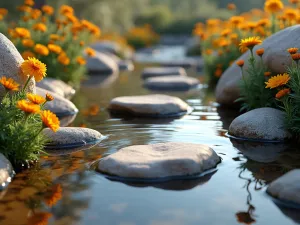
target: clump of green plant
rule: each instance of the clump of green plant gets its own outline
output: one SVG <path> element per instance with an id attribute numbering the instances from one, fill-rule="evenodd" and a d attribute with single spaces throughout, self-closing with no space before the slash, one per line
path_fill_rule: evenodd
<path id="1" fill-rule="evenodd" d="M 271 91 L 265 88 L 266 77 L 270 76 L 271 74 L 263 63 L 262 59 L 264 52 L 263 48 L 256 50 L 256 53 L 259 58 L 259 63 L 254 56 L 253 50 L 254 46 L 263 42 L 257 37 L 251 37 L 246 39 L 242 39 L 240 46 L 242 51 L 249 49 L 250 51 L 250 56 L 248 62 L 249 65 L 247 69 L 243 69 L 244 67 L 244 60 L 240 60 L 235 63 L 241 68 L 242 78 L 242 82 L 240 83 L 241 97 L 235 101 L 238 102 L 242 102 L 241 111 L 247 111 L 258 108 L 267 107 L 277 107 L 276 102 L 274 98 L 274 92 L 272 89 Z"/>

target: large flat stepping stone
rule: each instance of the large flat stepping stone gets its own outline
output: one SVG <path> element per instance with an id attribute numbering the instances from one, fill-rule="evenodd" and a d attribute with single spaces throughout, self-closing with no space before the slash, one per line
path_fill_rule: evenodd
<path id="1" fill-rule="evenodd" d="M 66 126 L 70 124 L 75 118 L 78 112 L 78 110 L 74 104 L 70 101 L 57 94 L 50 91 L 45 90 L 41 88 L 37 87 L 36 90 L 38 95 L 44 96 L 47 94 L 45 93 L 50 93 L 54 98 L 54 100 L 45 104 L 45 109 L 49 110 L 56 114 L 57 116 L 60 120 L 60 125 L 62 126 Z"/>
<path id="2" fill-rule="evenodd" d="M 186 103 L 180 99 L 176 97 L 164 95 L 144 95 L 140 96 L 127 96 L 114 98 L 110 103 L 109 108 L 110 112 L 117 114 L 122 114 L 135 116 L 150 117 L 176 117 L 181 116 L 191 111 L 192 108 Z"/>
<path id="3" fill-rule="evenodd" d="M 300 194 L 300 169 L 295 169 L 291 171 L 280 177 L 271 183 L 267 189 L 267 193 L 269 194 L 276 199 L 282 202 L 278 202 L 283 204 L 287 207 L 297 208 L 300 209 L 300 197 L 299 192 Z"/>
<path id="4" fill-rule="evenodd" d="M 98 164 L 98 170 L 103 173 L 115 176 L 128 178 L 151 179 L 155 178 L 180 177 L 189 176 L 199 174 L 211 169 L 215 168 L 220 161 L 220 157 L 208 146 L 199 144 L 179 143 L 169 142 L 171 143 L 163 143 L 148 145 L 140 145 L 132 146 L 120 149 L 119 151 L 100 160 Z"/>
<path id="5" fill-rule="evenodd" d="M 266 108 L 259 108 L 248 112 L 243 114 L 235 119 L 234 119 L 229 128 L 229 134 L 235 137 L 245 139 L 260 141 L 280 141 L 278 142 L 291 138 L 291 134 L 284 128 L 285 126 L 284 122 L 285 118 L 285 114 L 281 111 L 273 108 L 269 108 L 265 107 Z"/>
<path id="6" fill-rule="evenodd" d="M 145 79 L 152 77 L 169 76 L 177 76 L 175 75 L 181 76 L 185 76 L 187 75 L 185 69 L 181 67 L 153 67 L 149 68 L 145 68 L 142 73 L 142 78 Z"/>
<path id="7" fill-rule="evenodd" d="M 116 61 L 111 57 L 106 54 L 100 52 L 96 52 L 96 55 L 93 57 L 88 57 L 86 58 L 87 62 L 86 66 L 90 74 L 98 75 L 105 74 L 114 74 L 119 72 L 119 67 Z"/>
<path id="8" fill-rule="evenodd" d="M 199 80 L 196 79 L 191 77 L 183 76 L 164 76 L 162 77 L 158 77 L 148 78 L 145 82 L 144 84 L 147 88 L 155 90 L 166 90 L 183 91 L 188 90 L 192 88 L 194 88 L 199 84 Z"/>
<path id="9" fill-rule="evenodd" d="M 57 94 L 63 97 L 68 99 L 72 98 L 75 94 L 76 91 L 71 86 L 60 80 L 52 78 L 44 78 L 43 80 L 37 83 L 37 87 L 39 87 Z"/>
<path id="10" fill-rule="evenodd" d="M 101 142 L 105 138 L 99 132 L 92 129 L 87 128 L 73 127 L 61 127 L 58 131 L 54 133 L 53 131 L 48 128 L 43 130 L 43 134 L 49 139 L 49 143 L 45 146 L 45 150 L 49 153 L 53 155 L 58 155 L 69 154 L 73 152 L 91 148 L 92 147 Z"/>
<path id="11" fill-rule="evenodd" d="M 12 166 L 10 162 L 4 155 L 0 153 L 0 190 L 2 190 L 6 188 L 9 183 L 10 183 L 12 179 L 15 174 L 15 173 Z"/>

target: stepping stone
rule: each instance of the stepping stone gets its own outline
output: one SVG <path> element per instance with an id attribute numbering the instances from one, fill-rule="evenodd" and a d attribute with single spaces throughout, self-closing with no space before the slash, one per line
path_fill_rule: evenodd
<path id="1" fill-rule="evenodd" d="M 164 76 L 162 77 L 158 77 L 148 78 L 144 83 L 145 87 L 149 89 L 158 90 L 166 90 L 183 91 L 188 90 L 192 88 L 194 88 L 199 84 L 199 80 L 196 79 L 191 77 L 183 76 Z"/>
<path id="2" fill-rule="evenodd" d="M 96 145 L 101 142 L 105 138 L 99 132 L 92 129 L 87 128 L 73 127 L 61 127 L 58 131 L 54 133 L 53 131 L 48 128 L 44 129 L 43 133 L 50 141 L 45 147 L 45 149 L 49 154 L 54 155 L 59 155 L 68 154 L 85 149 L 88 149 Z"/>
<path id="3" fill-rule="evenodd" d="M 105 54 L 100 52 L 96 52 L 96 55 L 93 57 L 88 57 L 86 58 L 87 62 L 86 66 L 90 74 L 100 75 L 103 74 L 114 74 L 119 72 L 119 68 L 117 63 L 114 60 L 114 59 Z"/>
<path id="4" fill-rule="evenodd" d="M 0 190 L 2 190 L 6 188 L 11 181 L 15 173 L 12 166 L 10 162 L 4 155 L 0 153 Z"/>
<path id="5" fill-rule="evenodd" d="M 199 144 L 179 143 L 169 142 L 171 143 L 163 143 L 148 145 L 140 145 L 132 146 L 120 149 L 119 151 L 101 159 L 98 164 L 98 170 L 103 173 L 115 176 L 126 178 L 148 179 L 171 178 L 190 176 L 200 174 L 208 170 L 215 168 L 217 164 L 221 161 L 219 156 L 208 146 Z"/>
<path id="6" fill-rule="evenodd" d="M 173 76 L 177 75 L 180 76 L 185 76 L 187 75 L 185 69 L 181 67 L 152 67 L 148 68 L 145 68 L 142 74 L 142 78 L 145 79 L 152 77 L 169 76 Z"/>
<path id="7" fill-rule="evenodd" d="M 68 99 L 72 98 L 75 94 L 76 91 L 69 85 L 62 81 L 57 79 L 46 77 L 48 78 L 45 78 L 41 81 L 36 84 L 37 86 L 38 87 L 39 87 L 57 94 L 63 97 Z"/>
<path id="8" fill-rule="evenodd" d="M 269 194 L 277 200 L 278 200 L 287 207 L 297 208 L 300 209 L 300 194 L 299 196 L 300 190 L 300 169 L 295 169 L 291 171 L 280 177 L 271 183 L 267 189 L 267 193 Z"/>
<path id="9" fill-rule="evenodd" d="M 56 114 L 57 116 L 60 120 L 60 125 L 62 126 L 66 126 L 73 122 L 78 112 L 78 110 L 74 104 L 70 101 L 69 100 L 64 98 L 57 94 L 50 91 L 45 90 L 41 88 L 37 87 L 36 89 L 38 94 L 45 97 L 46 93 L 47 93 L 51 94 L 54 98 L 54 100 L 45 104 L 45 109 L 49 110 Z"/>
<path id="10" fill-rule="evenodd" d="M 133 71 L 134 69 L 134 65 L 131 60 L 123 60 L 118 62 L 119 70 L 122 71 Z"/>
<path id="11" fill-rule="evenodd" d="M 197 63 L 196 60 L 192 60 L 192 59 L 190 60 L 186 60 L 171 62 L 165 62 L 160 64 L 161 66 L 166 67 L 181 67 L 185 69 L 189 69 L 193 67 L 196 67 Z"/>
<path id="12" fill-rule="evenodd" d="M 140 96 L 127 96 L 114 98 L 110 103 L 109 108 L 110 112 L 114 114 L 122 114 L 135 116 L 146 117 L 176 117 L 181 116 L 191 111 L 193 109 L 189 105 L 180 99 L 179 98 L 165 95 L 144 95 Z"/>
<path id="13" fill-rule="evenodd" d="M 12 42 L 4 35 L 0 33 L 0 78 L 3 76 L 14 79 L 19 84 L 23 85 L 26 83 L 27 79 L 22 76 L 22 73 L 20 69 L 20 66 L 24 61 L 22 57 Z M 35 92 L 35 80 L 31 79 L 28 84 L 27 88 L 27 92 Z M 0 86 L 0 100 L 1 100 L 5 93 L 5 89 L 1 84 Z"/>
<path id="14" fill-rule="evenodd" d="M 285 126 L 284 122 L 285 118 L 285 114 L 281 111 L 273 108 L 269 108 L 265 107 L 266 108 L 259 108 L 248 112 L 241 115 L 235 119 L 234 119 L 229 128 L 229 134 L 237 138 L 248 140 L 267 142 L 280 142 L 285 140 L 291 138 L 291 134 L 284 128 Z"/>

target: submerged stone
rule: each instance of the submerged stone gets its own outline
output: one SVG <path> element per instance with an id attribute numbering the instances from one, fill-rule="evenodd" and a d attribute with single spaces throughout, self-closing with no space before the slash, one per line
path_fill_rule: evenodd
<path id="1" fill-rule="evenodd" d="M 241 115 L 235 119 L 234 119 L 229 128 L 229 134 L 235 137 L 245 139 L 265 141 L 283 141 L 289 138 L 291 138 L 291 134 L 284 128 L 284 121 L 285 117 L 284 112 L 273 108 L 269 108 L 261 108 L 255 109 Z"/>
<path id="2" fill-rule="evenodd" d="M 67 154 L 77 151 L 90 148 L 101 142 L 103 140 L 103 136 L 98 131 L 91 129 L 87 128 L 73 127 L 61 127 L 58 131 L 54 133 L 53 131 L 48 128 L 43 130 L 43 134 L 49 139 L 49 143 L 45 147 L 46 151 L 50 154 L 58 155 Z"/>
<path id="3" fill-rule="evenodd" d="M 162 77 L 158 77 L 148 78 L 145 82 L 144 84 L 147 88 L 157 90 L 166 90 L 183 91 L 188 90 L 192 88 L 194 88 L 199 84 L 199 80 L 196 79 L 191 77 L 183 76 L 164 76 Z"/>
<path id="4" fill-rule="evenodd" d="M 152 77 L 169 76 L 185 76 L 187 75 L 185 69 L 181 67 L 152 67 L 148 68 L 145 68 L 143 72 L 142 73 L 142 78 L 145 79 Z"/>
<path id="5" fill-rule="evenodd" d="M 139 96 L 129 96 L 119 97 L 115 98 L 110 102 L 109 109 L 112 113 L 119 114 L 125 114 L 134 116 L 155 117 L 170 117 L 174 116 L 176 117 L 187 113 L 192 109 L 189 105 L 180 99 L 176 97 L 164 95 L 143 95 Z"/>
<path id="6" fill-rule="evenodd" d="M 62 81 L 57 79 L 51 78 L 46 77 L 41 81 L 37 83 L 37 87 L 39 87 L 57 94 L 65 98 L 69 99 L 73 97 L 76 91 L 69 85 Z"/>
<path id="7" fill-rule="evenodd" d="M 0 190 L 2 190 L 6 188 L 7 186 L 11 181 L 14 175 L 15 174 L 12 166 L 10 162 L 4 155 L 0 153 Z"/>
<path id="8" fill-rule="evenodd" d="M 169 143 L 163 143 L 147 145 L 139 145 L 123 148 L 116 152 L 100 160 L 98 164 L 98 171 L 111 175 L 128 178 L 159 178 L 189 176 L 199 174 L 211 169 L 215 168 L 220 161 L 220 157 L 209 146 L 199 144 L 181 143 L 171 142 Z"/>

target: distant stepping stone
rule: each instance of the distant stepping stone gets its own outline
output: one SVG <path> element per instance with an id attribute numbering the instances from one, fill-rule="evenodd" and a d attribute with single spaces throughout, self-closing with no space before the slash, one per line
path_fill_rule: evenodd
<path id="1" fill-rule="evenodd" d="M 134 69 L 134 65 L 131 60 L 123 60 L 118 62 L 119 70 L 122 71 L 133 71 Z"/>
<path id="2" fill-rule="evenodd" d="M 126 178 L 149 179 L 155 179 L 153 178 L 161 179 L 170 178 L 170 179 L 200 174 L 208 170 L 215 168 L 217 164 L 221 161 L 219 156 L 208 146 L 199 144 L 179 143 L 169 142 L 171 143 L 163 143 L 148 145 L 139 145 L 123 148 L 115 153 L 101 159 L 98 164 L 98 170 L 103 173 L 115 176 Z"/>
<path id="3" fill-rule="evenodd" d="M 291 171 L 280 177 L 271 183 L 267 189 L 267 193 L 274 197 L 276 199 L 274 200 L 279 200 L 278 204 L 284 204 L 285 207 L 288 207 L 300 209 L 300 194 L 299 196 L 300 190 L 300 169 L 295 169 Z"/>
<path id="4" fill-rule="evenodd" d="M 50 102 L 46 102 L 45 109 L 49 110 L 56 114 L 57 116 L 60 120 L 60 125 L 62 126 L 66 126 L 73 122 L 78 112 L 78 110 L 74 104 L 70 101 L 69 100 L 64 98 L 57 94 L 38 87 L 36 89 L 38 95 L 44 96 L 47 94 L 45 93 L 50 93 L 54 98 L 54 100 Z"/>
<path id="5" fill-rule="evenodd" d="M 192 108 L 186 103 L 179 98 L 165 95 L 143 95 L 141 96 L 127 96 L 114 98 L 110 103 L 109 108 L 110 112 L 114 114 L 122 114 L 134 116 L 147 117 L 176 117 L 181 116 L 191 111 Z"/>
<path id="6" fill-rule="evenodd" d="M 192 60 L 193 59 L 189 60 L 170 62 L 165 62 L 160 64 L 161 66 L 166 67 L 181 67 L 185 69 L 189 69 L 193 67 L 196 67 L 197 65 L 197 64 L 196 60 Z"/>
<path id="7" fill-rule="evenodd" d="M 185 76 L 187 75 L 185 69 L 181 67 L 152 67 L 150 68 L 145 68 L 142 74 L 142 78 L 145 79 L 152 77 L 169 76 Z"/>
<path id="8" fill-rule="evenodd" d="M 12 166 L 10 162 L 4 155 L 0 153 L 0 190 L 2 190 L 6 188 L 9 183 L 10 183 L 12 179 L 15 174 L 15 173 Z"/>
<path id="9" fill-rule="evenodd" d="M 192 88 L 194 88 L 199 84 L 199 80 L 196 79 L 191 77 L 183 76 L 164 76 L 162 77 L 158 77 L 148 78 L 145 82 L 144 84 L 147 88 L 155 90 L 166 90 L 183 91 L 188 90 Z"/>
<path id="10" fill-rule="evenodd" d="M 44 79 L 37 83 L 37 87 L 39 87 L 57 94 L 65 98 L 69 99 L 73 97 L 76 91 L 71 86 L 60 80 L 52 78 L 44 78 Z"/>
<path id="11" fill-rule="evenodd" d="M 45 150 L 50 154 L 55 155 L 59 155 L 68 154 L 77 151 L 90 148 L 101 142 L 105 138 L 99 132 L 92 129 L 87 128 L 73 127 L 62 127 L 55 133 L 48 128 L 43 130 L 43 134 L 51 141 L 45 146 Z"/>

